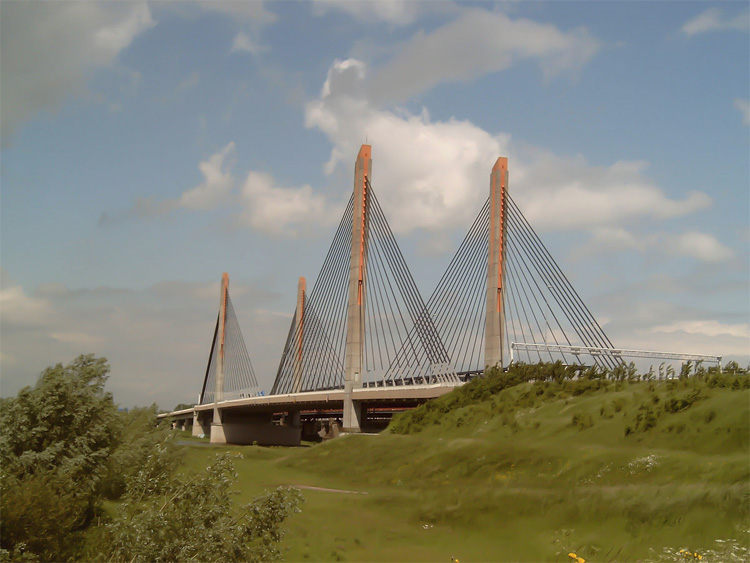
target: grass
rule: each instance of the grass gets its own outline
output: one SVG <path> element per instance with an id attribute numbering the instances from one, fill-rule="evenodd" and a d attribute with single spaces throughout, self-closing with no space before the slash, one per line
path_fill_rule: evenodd
<path id="1" fill-rule="evenodd" d="M 411 420 L 408 434 L 385 432 L 376 436 L 347 436 L 311 447 L 285 448 L 185 446 L 187 466 L 200 470 L 217 451 L 228 450 L 243 454 L 236 464 L 239 477 L 238 502 L 246 502 L 262 491 L 283 484 L 361 491 L 368 494 L 338 493 L 305 489 L 303 510 L 285 523 L 288 561 L 449 561 L 453 556 L 463 561 L 567 561 L 570 551 L 592 561 L 636 561 L 670 557 L 681 548 L 707 554 L 724 544 L 716 540 L 731 540 L 743 558 L 750 553 L 748 526 L 750 495 L 750 394 L 741 375 L 737 386 L 710 386 L 707 378 L 665 382 L 606 382 L 594 385 L 572 381 L 524 383 L 500 386 L 489 393 L 467 387 L 459 398 L 446 396 L 443 400 L 452 405 L 435 418 L 424 413 L 443 411 L 439 404 L 414 415 L 429 422 L 420 426 Z"/>

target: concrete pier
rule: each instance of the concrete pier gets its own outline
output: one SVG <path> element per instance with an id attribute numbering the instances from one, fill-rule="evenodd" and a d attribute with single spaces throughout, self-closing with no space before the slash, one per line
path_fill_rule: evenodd
<path id="1" fill-rule="evenodd" d="M 485 367 L 503 366 L 504 312 L 503 304 L 506 228 L 505 216 L 506 193 L 508 186 L 508 162 L 506 157 L 499 157 L 492 170 L 490 178 L 490 213 L 489 246 L 486 303 L 485 349 Z"/>
<path id="2" fill-rule="evenodd" d="M 358 432 L 361 428 L 361 405 L 351 397 L 353 390 L 362 387 L 363 366 L 364 324 L 366 287 L 367 279 L 366 270 L 367 252 L 368 212 L 367 189 L 366 182 L 372 177 L 371 145 L 362 145 L 355 164 L 351 253 L 350 257 L 346 344 L 345 355 L 343 429 L 348 432 Z"/>

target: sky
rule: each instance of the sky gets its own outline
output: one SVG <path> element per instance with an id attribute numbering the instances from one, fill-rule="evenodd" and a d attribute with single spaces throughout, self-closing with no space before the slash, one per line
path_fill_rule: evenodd
<path id="1" fill-rule="evenodd" d="M 511 194 L 616 346 L 625 348 L 722 355 L 726 361 L 750 362 L 750 19 L 747 2 L 437 2 L 318 0 L 310 2 L 49 2 L 1 0 L 0 11 L 0 393 L 6 397 L 35 382 L 41 370 L 88 352 L 109 358 L 112 369 L 108 387 L 122 406 L 158 404 L 164 408 L 197 400 L 205 372 L 218 306 L 221 275 L 228 271 L 232 299 L 261 388 L 271 388 L 295 305 L 298 276 L 313 284 L 352 188 L 353 166 L 360 144 L 372 144 L 372 184 L 426 300 L 488 195 L 490 170 L 498 156 L 508 156 Z"/>

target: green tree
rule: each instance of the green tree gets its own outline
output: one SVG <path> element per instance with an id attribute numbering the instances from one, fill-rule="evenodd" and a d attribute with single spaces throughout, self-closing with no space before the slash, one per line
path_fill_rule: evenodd
<path id="1" fill-rule="evenodd" d="M 186 560 L 269 561 L 279 558 L 280 523 L 299 507 L 300 491 L 281 488 L 258 499 L 240 510 L 231 503 L 231 485 L 236 477 L 231 460 L 226 456 L 185 482 L 185 475 L 178 475 L 179 459 L 165 424 L 156 425 L 156 406 L 118 412 L 111 395 L 103 390 L 110 370 L 106 359 L 83 354 L 67 366 L 60 365 L 44 370 L 35 386 L 22 389 L 17 397 L 0 401 L 0 509 L 3 515 L 0 530 L 0 561 L 47 561 L 107 559 L 114 561 L 165 561 Z M 103 497 L 123 500 L 108 511 L 100 509 Z"/>
<path id="2" fill-rule="evenodd" d="M 22 389 L 17 397 L 3 400 L 0 406 L 0 506 L 4 523 L 0 531 L 0 548 L 11 551 L 21 545 L 45 560 L 56 560 L 73 556 L 81 532 L 94 515 L 100 486 L 108 471 L 109 456 L 117 440 L 117 411 L 110 394 L 103 390 L 110 369 L 106 359 L 83 354 L 66 366 L 59 364 L 44 371 L 35 386 Z"/>
<path id="3" fill-rule="evenodd" d="M 282 559 L 278 546 L 283 534 L 279 526 L 291 513 L 298 512 L 301 496 L 298 489 L 282 487 L 255 499 L 249 505 L 239 508 L 232 503 L 232 487 L 237 477 L 229 454 L 219 455 L 207 469 L 187 479 L 176 477 L 164 460 L 163 451 L 157 450 L 133 479 L 123 499 L 122 512 L 107 527 L 105 534 L 110 560 L 131 562 L 196 561 L 274 561 Z"/>

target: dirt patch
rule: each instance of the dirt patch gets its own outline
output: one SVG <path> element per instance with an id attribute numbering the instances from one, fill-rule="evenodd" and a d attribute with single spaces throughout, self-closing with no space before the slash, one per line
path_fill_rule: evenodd
<path id="1" fill-rule="evenodd" d="M 312 490 L 335 493 L 358 494 L 369 494 L 368 492 L 360 491 L 345 490 L 329 488 L 318 487 L 314 486 L 296 485 L 291 486 L 301 489 Z"/>

